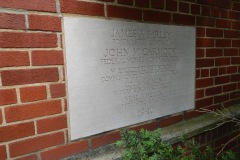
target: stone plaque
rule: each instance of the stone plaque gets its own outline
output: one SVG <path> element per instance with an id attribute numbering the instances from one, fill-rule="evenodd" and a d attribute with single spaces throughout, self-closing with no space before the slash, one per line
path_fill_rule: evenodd
<path id="1" fill-rule="evenodd" d="M 70 116 L 71 138 L 72 140 L 115 129 L 175 113 L 194 108 L 195 94 L 195 27 L 193 27 L 152 24 L 88 18 L 74 18 L 64 17 L 64 35 L 66 51 L 68 91 Z"/>

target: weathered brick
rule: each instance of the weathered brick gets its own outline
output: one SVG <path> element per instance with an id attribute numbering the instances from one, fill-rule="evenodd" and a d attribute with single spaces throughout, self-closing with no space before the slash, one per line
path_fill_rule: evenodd
<path id="1" fill-rule="evenodd" d="M 14 89 L 2 89 L 4 90 L 0 90 L 0 106 L 3 105 L 13 104 L 17 103 L 17 99 L 16 90 Z"/>
<path id="2" fill-rule="evenodd" d="M 104 145 L 113 143 L 120 139 L 120 135 L 119 131 L 115 132 L 109 134 L 105 134 L 95 137 L 92 138 L 92 148 L 94 149 Z"/>
<path id="3" fill-rule="evenodd" d="M 143 12 L 144 17 L 143 15 L 144 22 L 145 21 L 150 21 L 157 22 L 170 23 L 171 21 L 171 14 L 166 12 L 162 12 L 156 11 L 147 10 Z"/>
<path id="4" fill-rule="evenodd" d="M 55 82 L 59 80 L 59 77 L 58 68 L 42 68 L 38 69 L 29 69 L 11 70 L 6 70 L 1 72 L 2 78 L 2 82 L 3 86 L 8 86 L 26 84 L 36 83 L 47 82 Z"/>
<path id="5" fill-rule="evenodd" d="M 138 9 L 132 8 L 127 8 L 119 6 L 108 5 L 107 8 L 107 15 L 108 17 L 119 18 L 127 19 L 136 20 L 142 20 L 142 11 Z"/>
<path id="6" fill-rule="evenodd" d="M 33 14 L 28 16 L 29 25 L 29 29 L 32 30 L 38 30 L 55 31 L 61 31 L 61 19 L 62 18 L 53 16 L 37 15 L 33 15 Z"/>
<path id="7" fill-rule="evenodd" d="M 26 29 L 25 23 L 25 19 L 24 15 L 16 14 L 0 13 L 0 28 L 5 29 Z M 1 7 L 1 3 L 0 5 Z"/>
<path id="8" fill-rule="evenodd" d="M 5 108 L 5 113 L 7 123 L 8 122 L 12 122 L 24 120 L 50 115 L 61 113 L 62 109 L 61 108 L 61 101 L 59 100 L 54 100 L 50 101 L 46 101 L 37 103 L 22 105 L 17 106 L 13 106 Z"/>
<path id="9" fill-rule="evenodd" d="M 49 150 L 45 151 L 41 153 L 41 159 L 44 160 L 48 160 L 59 159 L 72 155 L 79 154 L 79 153 L 87 151 L 89 146 L 88 145 L 88 141 L 86 140 L 84 141 L 80 141 L 70 144 L 62 146 Z"/>
<path id="10" fill-rule="evenodd" d="M 86 15 L 99 16 L 104 16 L 104 5 L 99 3 L 89 2 L 84 1 L 70 0 L 61 0 L 60 3 L 61 8 L 61 12 L 66 13 L 70 13 Z"/>
<path id="11" fill-rule="evenodd" d="M 30 136 L 34 135 L 35 133 L 34 127 L 34 123 L 32 122 L 29 122 L 25 123 L 17 124 L 6 126 L 0 127 L 0 142 L 6 142 L 8 141 L 17 139 Z"/>
<path id="12" fill-rule="evenodd" d="M 32 65 L 34 66 L 38 66 L 55 65 L 63 65 L 64 63 L 63 51 L 53 51 L 55 50 L 47 51 L 42 50 L 40 51 L 32 51 Z"/>
<path id="13" fill-rule="evenodd" d="M 57 47 L 57 35 L 52 33 L 31 33 L 13 32 L 0 32 L 0 44 L 1 48 L 53 48 Z"/>
<path id="14" fill-rule="evenodd" d="M 21 101 L 24 102 L 32 102 L 34 101 L 47 99 L 47 93 L 46 86 L 30 86 L 32 87 L 28 87 L 20 88 L 20 93 Z"/>
<path id="15" fill-rule="evenodd" d="M 52 12 L 56 12 L 56 5 L 55 0 L 43 0 L 45 1 L 39 0 L 20 0 L 22 1 L 16 0 L 7 1 L 5 0 L 0 0 L 0 7 L 6 8 L 23 9 L 28 10 L 45 11 Z"/>
<path id="16" fill-rule="evenodd" d="M 57 133 L 41 136 L 36 137 L 29 139 L 24 140 L 15 142 L 9 144 L 10 156 L 13 157 L 19 156 L 22 155 L 29 153 L 35 152 L 41 149 L 54 146 L 59 145 L 64 143 L 64 133 L 62 132 L 58 132 L 60 133 Z"/>
<path id="17" fill-rule="evenodd" d="M 0 51 L 0 67 L 7 67 L 22 66 L 26 66 L 30 65 L 29 57 L 28 52 L 20 51 Z"/>
<path id="18" fill-rule="evenodd" d="M 52 131 L 59 130 L 65 128 L 67 128 L 67 119 L 66 115 L 62 115 L 60 116 L 49 118 L 44 119 L 40 120 L 37 121 L 37 133 L 44 133 Z"/>
<path id="19" fill-rule="evenodd" d="M 50 86 L 51 97 L 53 98 L 64 97 L 66 96 L 66 88 L 64 83 L 60 83 L 62 84 L 54 84 Z"/>

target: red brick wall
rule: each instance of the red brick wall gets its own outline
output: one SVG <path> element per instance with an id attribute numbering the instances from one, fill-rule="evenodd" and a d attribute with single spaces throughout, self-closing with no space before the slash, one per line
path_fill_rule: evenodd
<path id="1" fill-rule="evenodd" d="M 119 130 L 106 133 L 71 142 L 68 135 L 69 127 L 67 120 L 68 116 L 65 74 L 65 67 L 64 52 L 62 40 L 62 16 L 79 15 L 123 19 L 137 21 L 151 22 L 163 24 L 195 26 L 197 28 L 196 51 L 196 109 L 203 108 L 214 109 L 219 108 L 222 104 L 227 107 L 240 102 L 240 56 L 240 0 L 184 0 L 180 1 L 172 0 L 83 0 L 0 0 L 0 159 L 46 159 L 53 160 L 92 149 L 114 142 L 119 138 Z M 197 111 L 191 110 L 164 118 L 151 121 L 132 127 L 136 129 L 143 127 L 147 129 L 154 129 L 158 127 L 164 127 L 200 115 Z"/>

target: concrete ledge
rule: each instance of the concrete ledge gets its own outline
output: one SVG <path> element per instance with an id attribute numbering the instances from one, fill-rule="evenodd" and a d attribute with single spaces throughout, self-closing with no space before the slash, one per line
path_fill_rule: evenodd
<path id="1" fill-rule="evenodd" d="M 221 123 L 224 118 L 221 116 L 215 116 L 212 114 L 205 114 L 203 115 L 186 121 L 182 121 L 176 124 L 161 129 L 161 131 L 162 139 L 167 142 L 171 143 L 175 143 L 179 141 L 179 136 L 190 137 L 200 134 L 204 132 L 217 126 L 217 124 Z M 122 155 L 123 151 L 122 149 L 116 148 L 114 144 L 106 146 L 100 148 L 83 153 L 76 155 L 70 156 L 63 159 L 64 160 L 121 160 Z M 232 106 L 226 109 L 222 109 L 221 112 L 229 116 L 229 115 L 233 115 L 236 117 L 240 117 L 240 104 Z"/>

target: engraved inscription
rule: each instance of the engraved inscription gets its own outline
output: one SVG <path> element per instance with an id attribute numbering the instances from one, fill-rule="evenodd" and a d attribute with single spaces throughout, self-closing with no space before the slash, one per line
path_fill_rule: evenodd
<path id="1" fill-rule="evenodd" d="M 70 114 L 71 136 L 72 140 L 137 123 L 190 109 L 194 107 L 195 66 L 195 28 L 179 26 L 171 26 L 131 22 L 113 21 L 99 19 L 79 18 L 64 18 L 65 41 L 66 47 L 67 72 Z"/>

